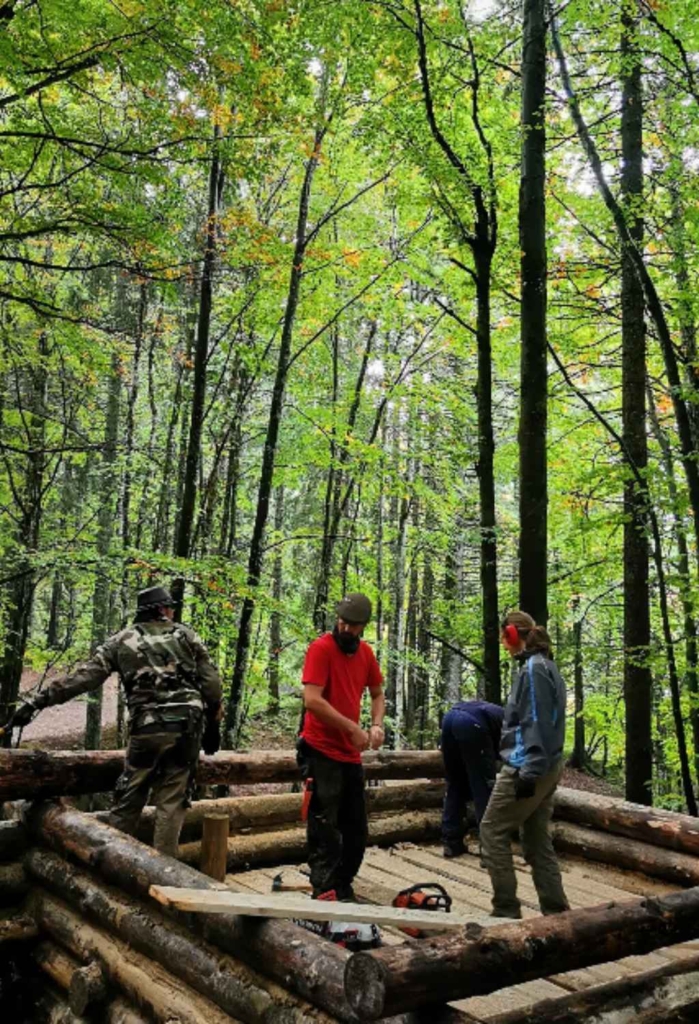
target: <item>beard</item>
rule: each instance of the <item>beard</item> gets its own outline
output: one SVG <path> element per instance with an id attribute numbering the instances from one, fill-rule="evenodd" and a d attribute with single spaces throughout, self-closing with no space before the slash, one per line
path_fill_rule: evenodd
<path id="1" fill-rule="evenodd" d="M 341 633 L 336 625 L 333 629 L 332 634 L 335 641 L 340 650 L 346 654 L 355 654 L 359 648 L 360 641 L 360 637 L 349 633 Z"/>

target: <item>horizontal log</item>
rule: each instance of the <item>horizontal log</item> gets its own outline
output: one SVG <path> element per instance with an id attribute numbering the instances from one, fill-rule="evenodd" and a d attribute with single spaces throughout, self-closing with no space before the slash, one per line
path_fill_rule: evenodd
<path id="1" fill-rule="evenodd" d="M 686 815 L 655 808 L 651 808 L 610 797 L 564 788 L 558 788 L 555 799 L 555 816 L 561 819 L 691 855 L 699 857 L 699 819 Z"/>
<path id="2" fill-rule="evenodd" d="M 302 797 L 301 793 L 284 793 L 256 796 L 232 797 L 194 802 L 186 814 L 181 835 L 182 843 L 201 839 L 203 818 L 211 814 L 226 814 L 229 819 L 229 828 L 231 833 L 249 830 L 263 830 L 300 821 Z M 417 782 L 405 784 L 366 788 L 367 807 L 369 814 L 440 807 L 443 801 L 444 784 L 440 782 Z M 155 816 L 155 807 L 148 807 L 143 812 L 137 837 L 147 842 L 152 842 Z"/>
<path id="3" fill-rule="evenodd" d="M 305 827 L 279 831 L 229 837 L 227 865 L 229 872 L 251 867 L 304 860 L 307 854 L 306 835 Z M 413 840 L 426 840 L 439 834 L 441 827 L 441 811 L 425 811 L 369 820 L 369 845 L 393 844 Z M 199 864 L 201 843 L 194 842 L 181 845 L 179 852 L 180 859 L 186 864 Z"/>
<path id="4" fill-rule="evenodd" d="M 693 886 L 699 885 L 699 859 L 691 856 L 630 839 L 599 832 L 565 822 L 556 822 L 553 827 L 554 846 L 563 852 L 572 853 L 592 861 L 598 861 L 672 882 L 678 885 Z"/>
<path id="5" fill-rule="evenodd" d="M 27 857 L 27 868 L 33 878 L 85 917 L 103 929 L 112 933 L 140 953 L 166 967 L 177 964 L 178 975 L 182 980 L 232 1015 L 254 1024 L 329 1024 L 332 1018 L 247 966 L 194 935 L 179 923 L 163 916 L 154 906 L 145 905 L 87 872 L 68 863 L 56 854 L 43 850 L 31 850 Z"/>
<path id="6" fill-rule="evenodd" d="M 12 821 L 0 821 L 0 862 L 13 860 L 21 855 L 27 847 L 27 837 L 25 828 L 21 821 L 10 820 Z"/>
<path id="7" fill-rule="evenodd" d="M 27 890 L 27 881 L 23 865 L 19 862 L 0 864 L 0 907 L 15 906 L 22 900 Z"/>
<path id="8" fill-rule="evenodd" d="M 311 1002 L 343 1020 L 356 1021 L 345 1000 L 343 984 L 344 968 L 349 955 L 345 950 L 287 922 L 259 922 L 232 915 L 202 915 L 192 924 L 208 941 L 266 974 Z M 39 841 L 93 869 L 105 880 L 137 897 L 146 899 L 151 884 L 175 885 L 205 889 L 227 889 L 224 885 L 208 879 L 196 870 L 161 854 L 91 816 L 57 804 L 35 804 L 27 814 L 27 828 Z"/>
<path id="9" fill-rule="evenodd" d="M 666 1020 L 675 1019 L 670 1016 L 671 1009 L 686 1007 L 690 1008 L 699 1001 L 699 954 L 684 959 L 676 960 L 651 970 L 634 974 L 559 997 L 542 1000 L 525 1010 L 519 1009 L 491 1016 L 487 1024 L 579 1024 L 594 1019 L 595 1024 L 616 1024 L 620 1019 L 629 1020 L 629 1009 L 634 1008 L 633 1023 L 648 1021 L 659 1009 L 668 1015 Z"/>
<path id="10" fill-rule="evenodd" d="M 39 799 L 55 796 L 111 791 L 123 769 L 124 751 L 84 751 L 52 752 L 21 750 L 0 750 L 0 802 L 12 799 Z M 257 751 L 243 754 L 224 751 L 210 757 L 200 757 L 196 780 L 203 785 L 228 785 L 295 781 L 301 778 L 293 751 Z M 367 779 L 442 778 L 445 773 L 440 751 L 377 751 L 362 756 Z"/>
<path id="11" fill-rule="evenodd" d="M 500 988 L 636 954 L 699 937 L 699 887 L 657 898 L 631 901 L 570 911 L 557 915 L 489 927 L 467 926 L 465 937 L 427 940 L 418 945 L 387 947 L 368 953 L 356 953 L 348 962 L 345 975 L 345 988 L 349 1003 L 361 1019 L 371 1020 L 433 1002 L 436 991 L 446 1002 L 485 994 Z"/>
<path id="12" fill-rule="evenodd" d="M 27 913 L 18 910 L 3 913 L 0 917 L 0 944 L 7 942 L 21 942 L 31 940 L 37 936 L 38 930 L 34 919 Z"/>
<path id="13" fill-rule="evenodd" d="M 182 982 L 179 976 L 179 964 L 173 965 L 178 972 L 176 976 L 134 950 L 127 944 L 88 923 L 66 904 L 52 895 L 36 890 L 32 897 L 32 910 L 40 927 L 79 958 L 85 960 L 98 958 L 113 985 L 124 991 L 133 1002 L 164 1024 L 176 1020 L 180 1024 L 230 1024 L 234 1019 L 209 1000 L 195 992 Z"/>

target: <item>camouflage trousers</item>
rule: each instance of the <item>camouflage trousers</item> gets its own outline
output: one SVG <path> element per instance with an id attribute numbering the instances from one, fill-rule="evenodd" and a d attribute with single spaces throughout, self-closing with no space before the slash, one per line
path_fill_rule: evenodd
<path id="1" fill-rule="evenodd" d="M 506 764 L 498 775 L 484 816 L 480 825 L 481 856 L 489 872 L 493 889 L 493 915 L 520 918 L 521 912 L 511 846 L 512 834 L 520 828 L 524 855 L 530 866 L 542 913 L 546 915 L 569 910 L 569 905 L 563 889 L 560 870 L 549 830 L 555 792 L 563 767 L 561 762 L 554 770 L 536 780 L 536 788 L 533 797 L 517 800 L 515 796 L 515 770 Z"/>
<path id="2" fill-rule="evenodd" d="M 150 796 L 156 808 L 155 818 L 154 847 L 161 853 L 177 858 L 179 837 L 186 809 L 189 803 L 188 793 L 198 759 L 201 739 L 201 721 L 195 727 L 185 721 L 175 725 L 174 731 L 135 731 L 130 735 L 124 771 L 117 783 L 115 793 L 116 802 L 109 816 L 110 824 L 131 835 L 136 833 L 141 813 Z"/>

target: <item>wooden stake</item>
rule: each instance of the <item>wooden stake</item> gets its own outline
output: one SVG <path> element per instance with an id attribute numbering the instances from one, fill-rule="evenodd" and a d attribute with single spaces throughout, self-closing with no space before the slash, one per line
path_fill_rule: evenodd
<path id="1" fill-rule="evenodd" d="M 221 882 L 225 881 L 228 849 L 229 819 L 226 814 L 209 814 L 204 817 L 201 848 L 200 869 L 203 873 Z"/>

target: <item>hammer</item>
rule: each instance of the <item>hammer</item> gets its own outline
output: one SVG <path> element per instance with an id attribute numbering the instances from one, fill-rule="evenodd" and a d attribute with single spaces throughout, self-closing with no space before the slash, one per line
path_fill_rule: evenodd
<path id="1" fill-rule="evenodd" d="M 273 879 L 272 884 L 272 892 L 312 892 L 312 886 L 307 884 L 285 885 L 282 882 L 283 872 L 279 872 Z"/>

